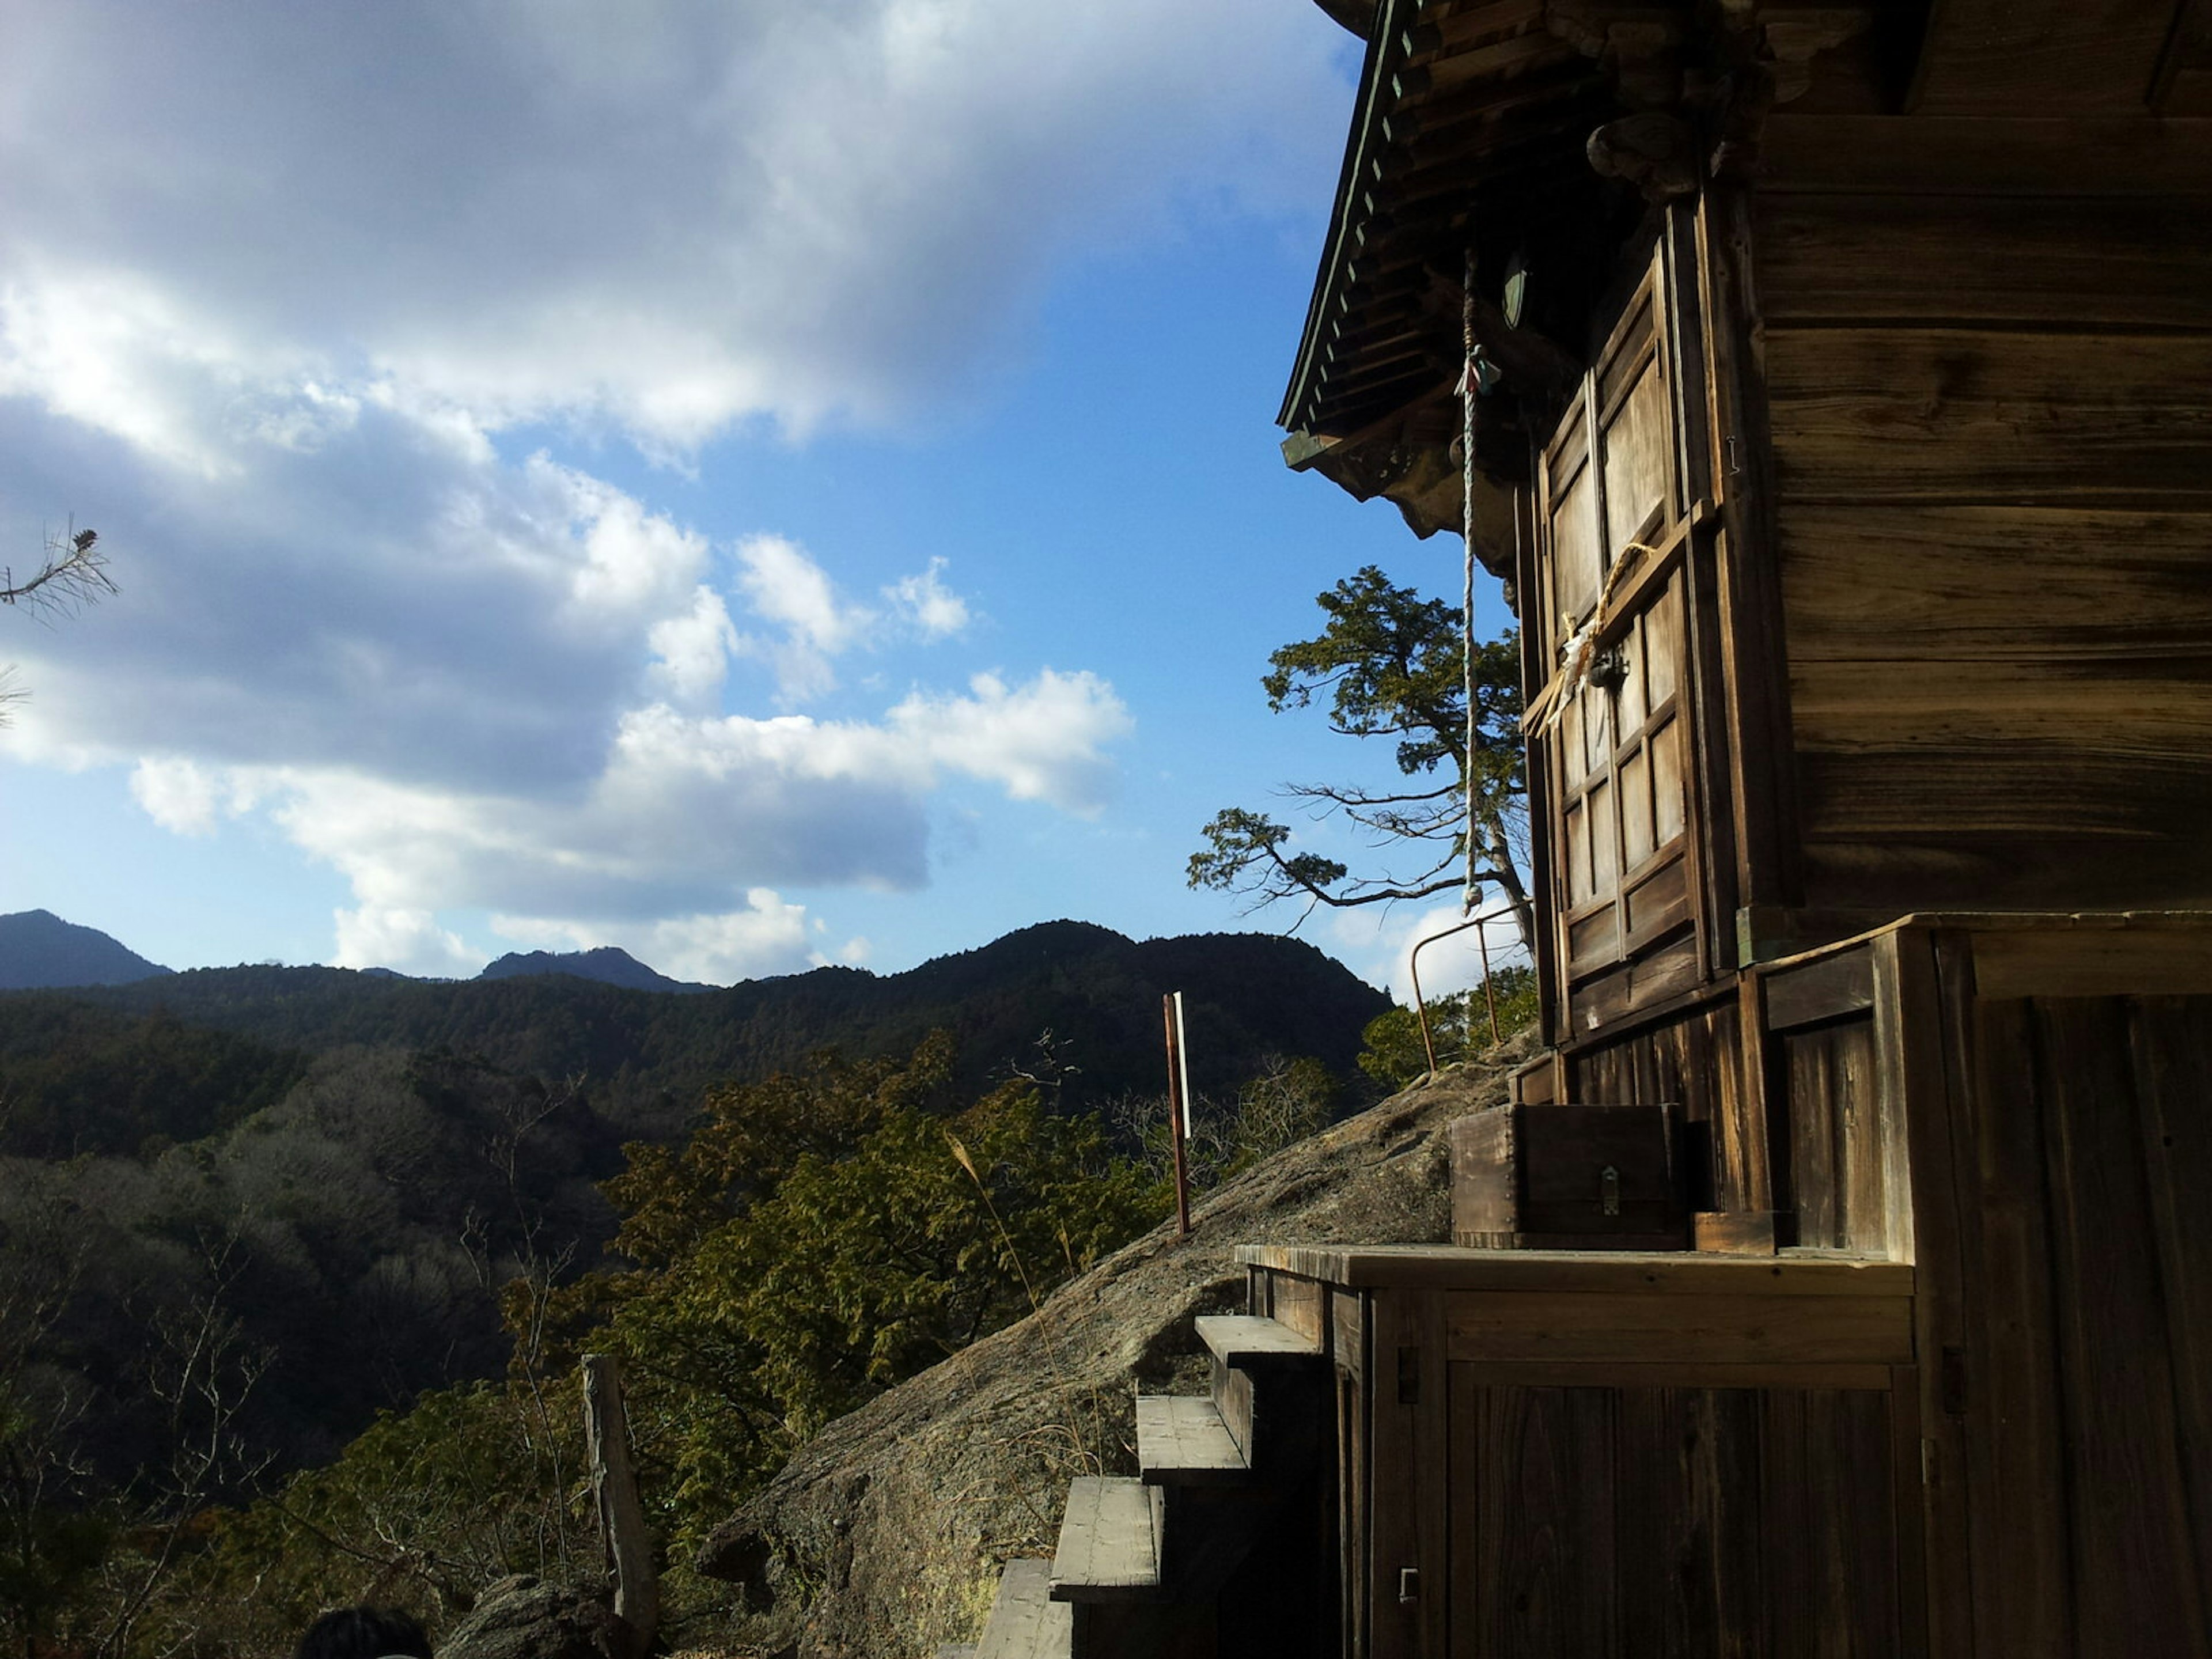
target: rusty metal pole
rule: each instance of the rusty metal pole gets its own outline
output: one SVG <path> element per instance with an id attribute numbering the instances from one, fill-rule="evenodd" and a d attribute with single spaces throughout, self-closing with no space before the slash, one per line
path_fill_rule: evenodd
<path id="1" fill-rule="evenodd" d="M 1188 1176 L 1185 1148 L 1187 1111 L 1183 1096 L 1180 1020 L 1176 993 L 1163 997 L 1169 1079 L 1169 1104 L 1179 1236 L 1186 1236 L 1189 1233 Z"/>
<path id="2" fill-rule="evenodd" d="M 1428 946 L 1472 927 L 1480 930 L 1490 921 L 1511 913 L 1510 903 L 1417 941 L 1409 954 L 1408 963 L 1413 981 L 1418 1020 L 1423 1037 L 1430 1075 L 1437 1071 L 1434 1047 L 1418 969 L 1419 953 Z M 1494 991 L 1491 986 L 1486 936 L 1478 931 L 1478 944 L 1481 950 L 1486 996 L 1489 1003 L 1493 1045 L 1502 1040 L 1497 1018 Z"/>
<path id="3" fill-rule="evenodd" d="M 1486 927 L 1477 925 L 1477 938 L 1483 972 L 1483 983 L 1493 1048 L 1502 1042 L 1498 1015 L 1497 1002 L 1486 945 Z M 1486 922 L 1489 918 L 1486 917 L 1480 920 Z"/>

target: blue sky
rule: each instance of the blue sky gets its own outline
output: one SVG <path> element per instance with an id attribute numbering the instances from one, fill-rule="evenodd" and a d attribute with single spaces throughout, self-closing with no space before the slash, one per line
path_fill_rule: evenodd
<path id="1" fill-rule="evenodd" d="M 665 972 L 720 982 L 842 960 L 890 972 L 1056 915 L 1148 935 L 1292 924 L 1182 882 L 1202 823 L 1291 779 L 1378 775 L 1388 758 L 1329 738 L 1317 716 L 1270 715 L 1256 684 L 1271 647 L 1315 630 L 1314 594 L 1366 562 L 1451 595 L 1458 551 L 1280 464 L 1272 421 L 1303 319 L 1347 117 L 1358 43 L 1297 1 L 850 0 L 820 6 L 501 3 L 186 7 L 92 3 L 19 14 L 0 99 L 0 531 L 19 573 L 68 519 L 98 528 L 122 592 L 69 620 L 0 615 L 0 655 L 31 694 L 0 739 L 0 910 L 47 908 L 175 967 L 270 959 L 466 975 L 505 950 L 619 945 Z M 1303 933 L 1373 981 L 1402 987 L 1406 942 L 1446 915 L 1407 909 L 1309 920 Z"/>

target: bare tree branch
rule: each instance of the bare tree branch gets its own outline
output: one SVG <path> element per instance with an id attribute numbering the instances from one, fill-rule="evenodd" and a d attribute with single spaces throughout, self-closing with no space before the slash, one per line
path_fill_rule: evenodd
<path id="1" fill-rule="evenodd" d="M 0 604 L 16 606 L 39 615 L 72 614 L 120 590 L 106 572 L 105 554 L 98 546 L 98 533 L 92 529 L 75 530 L 73 520 L 67 531 L 46 536 L 44 562 L 28 579 L 19 583 L 11 567 L 0 567 Z M 28 692 L 16 682 L 15 667 L 11 665 L 0 668 L 0 728 L 11 720 L 10 710 L 27 699 Z"/>
<path id="2" fill-rule="evenodd" d="M 76 532 L 72 525 L 69 531 L 48 535 L 45 542 L 46 559 L 38 571 L 19 585 L 11 567 L 0 567 L 0 602 L 38 611 L 57 611 L 70 613 L 120 591 L 106 572 L 105 554 L 99 549 L 97 532 L 90 528 Z"/>

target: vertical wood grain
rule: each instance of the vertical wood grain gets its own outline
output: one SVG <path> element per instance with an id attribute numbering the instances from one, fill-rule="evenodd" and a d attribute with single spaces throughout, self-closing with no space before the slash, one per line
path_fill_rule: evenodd
<path id="1" fill-rule="evenodd" d="M 2073 1578 L 2075 1651 L 2119 1659 L 2148 1653 L 2198 1659 L 2212 1651 L 2196 1553 L 2191 1547 L 2190 1505 L 2175 1413 L 2174 1379 L 2124 1011 L 2118 998 L 2044 1000 L 2034 1004 L 2045 1107 L 2056 1341 L 2063 1406 Z"/>
<path id="2" fill-rule="evenodd" d="M 2131 1022 L 2133 1066 L 2141 1107 L 2142 1133 L 2167 1327 L 2173 1342 L 2173 1382 L 2200 1596 L 2212 1583 L 2212 1205 L 2206 1201 L 2212 1190 L 2212 998 L 2150 997 L 2137 1001 Z"/>

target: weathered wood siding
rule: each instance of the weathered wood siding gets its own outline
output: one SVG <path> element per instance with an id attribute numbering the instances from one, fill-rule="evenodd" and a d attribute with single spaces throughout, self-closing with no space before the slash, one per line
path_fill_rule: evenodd
<path id="1" fill-rule="evenodd" d="M 1918 1650 L 1902 1620 L 1892 1395 L 1885 1390 L 1485 1386 L 1479 1366 L 1452 1366 L 1452 1656 L 1472 1659 L 1746 1654 L 1826 1659 L 1888 1659 Z"/>
<path id="2" fill-rule="evenodd" d="M 1940 122 L 1778 120 L 1774 176 L 1754 200 L 1755 266 L 1770 420 L 1804 905 L 1869 913 L 1937 907 L 2168 907 L 2212 902 L 2212 195 L 2135 194 L 2142 180 L 2124 167 L 2045 175 L 2045 195 L 2006 183 L 1998 130 L 2021 128 L 2017 147 L 2051 149 L 2051 122 L 1981 121 L 1978 147 L 1946 148 Z M 1918 141 L 1917 171 L 1879 166 L 1882 155 Z M 2184 167 L 2167 190 L 2200 187 Z"/>
<path id="3" fill-rule="evenodd" d="M 1572 1049 L 1566 1057 L 1565 1099 L 1589 1103 L 1652 1105 L 1679 1103 L 1685 1126 L 1711 1164 L 1711 1191 L 1692 1194 L 1693 1204 L 1723 1210 L 1762 1210 L 1771 1207 L 1761 1093 L 1746 1088 L 1737 1000 L 1733 995 L 1600 1047 Z"/>
<path id="4" fill-rule="evenodd" d="M 1917 1134 L 1915 1176 L 1921 1224 L 1922 1348 L 1931 1385 L 1931 1516 L 1954 1536 L 1942 1550 L 1960 1618 L 1970 1605 L 1977 1652 L 2018 1656 L 2212 1655 L 2212 995 L 1973 995 L 1978 940 L 1960 933 L 1903 938 L 1899 949 L 1942 1007 L 1943 1054 L 1925 1055 L 1929 1093 L 1948 1096 L 1947 1134 Z M 2201 945 L 2196 988 L 2207 976 Z"/>

